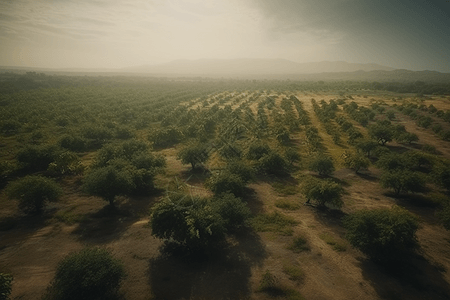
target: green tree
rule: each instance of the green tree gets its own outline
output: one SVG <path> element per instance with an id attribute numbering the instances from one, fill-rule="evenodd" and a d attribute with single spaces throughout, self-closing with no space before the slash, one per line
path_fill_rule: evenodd
<path id="1" fill-rule="evenodd" d="M 262 142 L 257 141 L 253 141 L 249 146 L 248 151 L 247 149 L 246 155 L 247 159 L 252 160 L 258 160 L 264 156 L 270 153 L 270 147 L 266 144 Z"/>
<path id="2" fill-rule="evenodd" d="M 327 203 L 339 208 L 344 204 L 341 198 L 343 192 L 342 188 L 339 184 L 335 182 L 330 179 L 324 179 L 326 180 L 318 179 L 313 177 L 309 177 L 303 182 L 302 187 L 302 192 L 306 198 L 308 204 L 312 199 L 316 202 L 319 207 L 325 207 Z"/>
<path id="3" fill-rule="evenodd" d="M 293 163 L 302 161 L 301 160 L 301 156 L 299 152 L 295 148 L 289 147 L 285 150 L 285 157 L 288 163 L 292 166 Z"/>
<path id="4" fill-rule="evenodd" d="M 228 233 L 229 232 L 235 232 L 244 227 L 248 225 L 248 220 L 251 216 L 251 212 L 247 206 L 241 199 L 236 197 L 230 193 L 226 193 L 212 199 L 212 205 L 215 211 L 217 211 L 224 221 L 224 225 Z"/>
<path id="5" fill-rule="evenodd" d="M 396 195 L 400 194 L 402 192 L 419 192 L 423 190 L 425 186 L 424 182 L 425 182 L 424 178 L 422 177 L 420 173 L 407 170 L 393 170 L 395 171 L 384 172 L 380 179 L 380 183 L 384 188 L 388 188 L 393 189 Z"/>
<path id="6" fill-rule="evenodd" d="M 219 174 L 216 174 L 210 177 L 205 183 L 205 184 L 215 195 L 219 195 L 223 193 L 231 193 L 237 196 L 243 195 L 245 187 L 245 182 L 239 175 L 235 174 L 226 171 Z"/>
<path id="7" fill-rule="evenodd" d="M 394 136 L 394 132 L 392 126 L 387 124 L 382 123 L 378 123 L 373 125 L 372 125 L 368 128 L 370 136 L 377 140 L 379 144 L 384 145 L 388 142 L 392 141 L 392 140 Z"/>
<path id="8" fill-rule="evenodd" d="M 378 143 L 374 141 L 365 139 L 356 144 L 356 148 L 360 150 L 368 156 L 366 157 L 370 157 L 371 152 L 378 146 Z"/>
<path id="9" fill-rule="evenodd" d="M 126 276 L 125 269 L 122 263 L 111 255 L 107 250 L 99 248 L 85 248 L 78 252 L 72 253 L 67 256 L 59 263 L 53 280 L 50 285 L 44 298 L 49 300 L 108 299 L 113 298 L 117 293 L 123 280 Z"/>
<path id="10" fill-rule="evenodd" d="M 204 145 L 198 144 L 191 144 L 181 149 L 177 154 L 177 158 L 180 159 L 183 164 L 191 164 L 193 170 L 194 168 L 195 170 L 196 165 L 206 162 L 209 156 L 209 154 L 207 150 Z"/>
<path id="11" fill-rule="evenodd" d="M 328 176 L 332 174 L 335 169 L 334 166 L 333 161 L 331 157 L 325 154 L 321 153 L 320 153 L 311 158 L 311 159 L 309 163 L 309 170 L 312 171 L 318 172 L 320 176 Z"/>
<path id="12" fill-rule="evenodd" d="M 183 248 L 185 252 L 192 253 L 207 251 L 224 241 L 226 231 L 225 222 L 209 199 L 172 194 L 155 205 L 152 209 L 151 218 L 149 223 L 152 229 L 152 235 L 158 238 L 166 240 L 166 244 L 174 243 Z"/>
<path id="13" fill-rule="evenodd" d="M 28 214 L 36 214 L 41 213 L 44 207 L 45 203 L 57 201 L 62 194 L 62 190 L 57 183 L 47 178 L 40 176 L 27 176 L 9 184 L 6 191 L 9 198 L 19 200 L 19 209 Z"/>
<path id="14" fill-rule="evenodd" d="M 263 157 L 259 159 L 258 164 L 258 169 L 265 173 L 270 174 L 281 176 L 287 174 L 287 163 L 283 157 L 279 154 L 274 152 L 270 152 L 269 154 L 263 156 Z"/>
<path id="15" fill-rule="evenodd" d="M 404 209 L 395 206 L 391 209 L 383 208 L 371 210 L 361 210 L 349 215 L 344 218 L 344 226 L 347 230 L 347 238 L 354 247 L 359 249 L 374 261 L 383 262 L 389 262 L 398 260 L 410 253 L 418 245 L 415 233 L 419 227 L 417 218 Z"/>
<path id="16" fill-rule="evenodd" d="M 76 154 L 69 152 L 63 152 L 55 157 L 55 160 L 51 163 L 49 165 L 47 170 L 50 175 L 55 176 L 60 176 L 74 174 L 80 174 L 84 171 L 84 167 L 81 163 L 80 158 Z"/>
<path id="17" fill-rule="evenodd" d="M 137 187 L 133 181 L 133 174 L 128 170 L 119 170 L 117 167 L 111 166 L 95 169 L 92 171 L 85 177 L 83 185 L 84 190 L 91 195 L 98 196 L 109 202 L 110 205 L 113 206 L 115 197 L 121 195 L 126 195 L 132 192 Z"/>
<path id="18" fill-rule="evenodd" d="M 8 300 L 12 290 L 11 288 L 13 279 L 13 276 L 9 274 L 1 273 L 0 274 L 0 300 Z"/>
<path id="19" fill-rule="evenodd" d="M 368 168 L 370 164 L 370 161 L 365 157 L 360 154 L 357 154 L 346 152 L 344 154 L 344 166 L 355 171 L 357 174 L 359 170 Z"/>

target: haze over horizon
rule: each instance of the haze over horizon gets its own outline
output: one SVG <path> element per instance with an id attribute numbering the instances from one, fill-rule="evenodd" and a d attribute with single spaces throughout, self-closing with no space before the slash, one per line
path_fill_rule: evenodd
<path id="1" fill-rule="evenodd" d="M 401 0 L 397 1 L 325 0 L 176 0 L 170 1 L 122 0 L 5 0 L 0 3 L 0 65 L 51 68 L 120 68 L 133 66 L 161 64 L 175 60 L 258 58 L 285 59 L 300 63 L 326 61 L 344 61 L 352 63 L 374 63 L 394 68 L 414 70 L 432 70 L 450 73 L 450 1 L 439 1 Z"/>

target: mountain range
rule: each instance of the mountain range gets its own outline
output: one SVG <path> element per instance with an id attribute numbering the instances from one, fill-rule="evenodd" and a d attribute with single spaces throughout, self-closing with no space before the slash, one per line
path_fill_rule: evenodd
<path id="1" fill-rule="evenodd" d="M 225 76 L 272 75 L 314 74 L 328 72 L 344 72 L 367 71 L 379 70 L 388 71 L 395 70 L 392 68 L 376 64 L 368 64 L 350 63 L 342 61 L 329 61 L 306 63 L 299 63 L 283 59 L 201 59 L 197 60 L 175 60 L 168 63 L 153 65 L 149 65 L 121 68 L 121 72 L 142 73 L 164 75 L 186 75 L 209 76 Z"/>

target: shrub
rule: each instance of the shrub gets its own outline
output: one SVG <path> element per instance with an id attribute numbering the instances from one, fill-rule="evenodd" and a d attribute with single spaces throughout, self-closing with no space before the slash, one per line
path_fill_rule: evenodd
<path id="1" fill-rule="evenodd" d="M 249 147 L 246 153 L 246 155 L 247 159 L 252 160 L 258 160 L 264 156 L 265 155 L 269 154 L 270 150 L 270 148 L 267 144 L 260 142 L 253 142 Z"/>
<path id="2" fill-rule="evenodd" d="M 425 182 L 424 178 L 422 177 L 420 173 L 407 170 L 396 170 L 383 173 L 380 179 L 380 183 L 384 188 L 388 188 L 393 189 L 396 195 L 400 194 L 402 192 L 419 192 L 423 190 L 425 186 L 424 182 Z"/>
<path id="3" fill-rule="evenodd" d="M 221 173 L 210 177 L 205 184 L 214 194 L 219 195 L 223 193 L 231 193 L 237 196 L 243 195 L 245 187 L 245 183 L 243 179 L 238 175 L 227 172 L 223 172 Z"/>
<path id="4" fill-rule="evenodd" d="M 11 287 L 13 279 L 13 276 L 9 274 L 0 273 L 0 300 L 8 300 L 11 293 Z"/>
<path id="5" fill-rule="evenodd" d="M 261 232 L 275 232 L 279 233 L 283 235 L 289 236 L 293 234 L 293 230 L 292 227 L 298 223 L 294 219 L 276 211 L 271 213 L 259 214 L 252 219 L 251 222 L 252 225 L 255 230 Z"/>
<path id="6" fill-rule="evenodd" d="M 212 199 L 212 205 L 215 211 L 217 211 L 221 217 L 224 221 L 224 226 L 226 227 L 227 231 L 234 232 L 247 225 L 247 221 L 250 216 L 250 211 L 246 204 L 239 198 L 237 198 L 232 194 L 226 193 Z"/>
<path id="7" fill-rule="evenodd" d="M 274 152 L 272 152 L 268 154 L 259 159 L 258 164 L 258 169 L 263 172 L 269 174 L 271 174 L 281 176 L 287 174 L 287 164 L 283 157 L 279 154 Z"/>
<path id="8" fill-rule="evenodd" d="M 370 161 L 365 157 L 360 154 L 355 154 L 346 152 L 344 158 L 344 166 L 355 171 L 357 174 L 359 170 L 368 168 L 370 164 Z"/>
<path id="9" fill-rule="evenodd" d="M 344 218 L 344 225 L 347 230 L 347 238 L 354 247 L 359 249 L 374 261 L 383 262 L 388 262 L 397 260 L 410 253 L 417 245 L 416 235 L 415 234 L 418 228 L 418 222 L 416 217 L 404 209 L 396 206 L 390 209 L 385 208 L 370 210 L 361 210 Z"/>
<path id="10" fill-rule="evenodd" d="M 238 176 L 242 179 L 245 184 L 254 178 L 254 169 L 250 166 L 246 164 L 242 161 L 232 161 L 227 164 L 225 170 L 232 174 L 234 174 Z"/>
<path id="11" fill-rule="evenodd" d="M 194 169 L 196 165 L 203 163 L 208 159 L 209 155 L 208 151 L 207 151 L 206 147 L 200 144 L 193 144 L 185 147 L 180 150 L 177 154 L 177 159 L 180 159 L 183 164 L 191 164 L 192 168 L 193 169 Z"/>
<path id="12" fill-rule="evenodd" d="M 319 207 L 325 207 L 327 203 L 339 208 L 344 204 L 341 198 L 343 191 L 341 186 L 330 179 L 323 180 L 312 177 L 308 177 L 303 183 L 302 188 L 303 193 L 307 199 L 307 203 L 312 200 L 316 201 Z"/>
<path id="13" fill-rule="evenodd" d="M 152 234 L 158 238 L 163 239 L 168 243 L 174 243 L 182 247 L 188 253 L 205 252 L 215 247 L 224 240 L 226 231 L 226 222 L 219 213 L 219 209 L 225 211 L 227 206 L 213 205 L 210 200 L 203 198 L 186 196 L 181 195 L 171 195 L 158 203 L 152 208 L 151 219 L 149 223 L 152 229 Z M 233 215 L 230 212 L 229 216 Z"/>
<path id="14" fill-rule="evenodd" d="M 60 138 L 59 143 L 60 147 L 70 150 L 70 151 L 79 152 L 85 151 L 87 148 L 87 141 L 83 138 L 78 136 L 70 135 L 64 135 L 64 136 Z"/>
<path id="15" fill-rule="evenodd" d="M 66 257 L 58 264 L 55 276 L 47 291 L 45 299 L 59 300 L 98 299 L 110 299 L 118 292 L 121 282 L 126 276 L 125 270 L 121 262 L 113 257 L 107 250 L 99 248 L 86 248 L 80 251 L 70 254 Z"/>
<path id="16" fill-rule="evenodd" d="M 27 176 L 11 183 L 7 187 L 7 194 L 9 198 L 19 200 L 19 209 L 26 213 L 30 214 L 41 213 L 46 202 L 50 202 L 57 201 L 62 194 L 62 190 L 58 184 L 50 179 L 39 176 Z"/>
<path id="17" fill-rule="evenodd" d="M 33 172 L 43 171 L 47 169 L 50 163 L 54 161 L 57 155 L 59 149 L 55 146 L 51 145 L 45 145 L 43 146 L 28 146 L 20 151 L 18 153 L 16 158 L 20 166 L 24 169 L 28 171 Z"/>
<path id="18" fill-rule="evenodd" d="M 324 154 L 318 154 L 310 160 L 309 166 L 309 170 L 312 171 L 318 172 L 320 176 L 327 176 L 331 175 L 334 170 L 335 170 L 332 158 Z"/>

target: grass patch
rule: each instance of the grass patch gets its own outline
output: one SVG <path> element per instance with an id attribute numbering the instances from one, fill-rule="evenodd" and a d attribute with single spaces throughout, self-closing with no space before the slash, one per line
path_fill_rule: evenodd
<path id="1" fill-rule="evenodd" d="M 303 280 L 304 276 L 304 272 L 300 269 L 300 267 L 292 265 L 293 264 L 283 264 L 283 272 L 287 275 L 290 280 L 299 282 L 299 281 Z"/>
<path id="2" fill-rule="evenodd" d="M 273 182 L 271 185 L 276 192 L 281 195 L 295 195 L 299 193 L 299 189 L 297 185 L 286 184 L 281 182 Z"/>
<path id="3" fill-rule="evenodd" d="M 300 208 L 301 206 L 300 204 L 295 202 L 291 200 L 283 199 L 277 199 L 275 202 L 275 206 L 282 209 L 289 210 L 296 210 Z"/>
<path id="4" fill-rule="evenodd" d="M 336 241 L 336 240 L 330 233 L 326 232 L 319 235 L 319 237 L 329 245 L 333 248 L 332 249 L 338 252 L 342 252 L 346 251 L 347 247 L 347 246 L 344 242 L 340 241 Z"/>
<path id="5" fill-rule="evenodd" d="M 264 274 L 261 279 L 259 287 L 257 291 L 259 292 L 263 292 L 274 298 L 282 297 L 283 299 L 292 300 L 305 300 L 305 298 L 297 291 L 291 288 L 280 285 L 277 278 L 273 274 L 272 275 L 268 269 Z"/>
<path id="6" fill-rule="evenodd" d="M 310 251 L 310 248 L 308 244 L 307 243 L 306 239 L 305 239 L 301 237 L 297 237 L 292 240 L 292 242 L 286 248 L 296 253 L 299 253 L 305 251 Z"/>
<path id="7" fill-rule="evenodd" d="M 256 231 L 263 232 L 275 232 L 284 235 L 288 236 L 293 234 L 293 230 L 292 227 L 299 223 L 292 218 L 284 215 L 278 212 L 268 213 L 260 214 L 253 218 L 252 217 L 251 223 L 253 227 Z"/>

